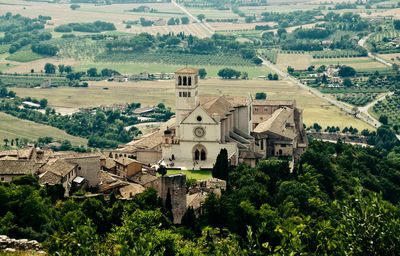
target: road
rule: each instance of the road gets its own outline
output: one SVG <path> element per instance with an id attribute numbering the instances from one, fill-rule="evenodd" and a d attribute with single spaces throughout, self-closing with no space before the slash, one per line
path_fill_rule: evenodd
<path id="1" fill-rule="evenodd" d="M 177 3 L 176 1 L 172 0 L 172 2 L 176 7 L 180 9 L 193 20 L 200 24 L 206 31 L 212 35 L 215 33 L 214 29 L 210 27 L 202 22 L 195 16 L 190 13 L 185 7 Z"/>
<path id="2" fill-rule="evenodd" d="M 327 97 L 322 93 L 317 90 L 310 87 L 300 82 L 300 81 L 286 73 L 280 70 L 276 67 L 270 62 L 260 56 L 259 56 L 263 61 L 263 63 L 261 63 L 277 73 L 281 76 L 290 81 L 294 83 L 300 87 L 308 91 L 318 97 L 328 102 L 342 110 L 350 114 L 354 115 L 354 113 L 352 109 L 352 108 L 345 106 L 338 101 Z M 380 123 L 375 119 L 368 114 L 367 113 L 367 118 L 361 115 L 361 113 L 359 113 L 355 115 L 358 119 L 359 119 L 365 122 L 374 127 L 379 127 Z"/>
<path id="3" fill-rule="evenodd" d="M 307 86 L 288 74 L 280 70 L 271 63 L 259 55 L 258 57 L 263 60 L 262 65 L 266 66 L 278 74 L 282 77 L 292 82 L 305 90 L 326 101 L 344 111 L 352 115 L 354 115 L 353 108 L 346 106 L 342 104 L 338 101 L 327 97 L 322 93 L 317 90 Z M 367 104 L 368 108 L 362 108 L 362 110 L 354 116 L 365 122 L 374 127 L 378 127 L 381 125 L 379 121 L 374 118 L 368 113 L 368 109 L 378 102 L 378 100 L 368 105 Z M 212 35 L 215 33 L 214 29 L 203 23 L 195 16 L 193 15 L 184 7 L 172 0 L 173 4 L 180 9 L 195 21 L 199 23 L 204 29 Z M 371 54 L 372 53 L 368 52 L 368 56 L 388 66 L 392 66 L 393 65 L 380 58 Z M 371 35 L 371 34 L 359 40 L 358 44 L 363 47 L 366 41 Z M 365 117 L 361 114 L 364 114 L 368 117 Z"/>
<path id="4" fill-rule="evenodd" d="M 374 118 L 374 117 L 369 114 L 369 109 L 374 106 L 374 105 L 380 101 L 384 100 L 386 97 L 387 96 L 391 96 L 395 93 L 394 92 L 390 92 L 383 95 L 379 97 L 379 98 L 374 101 L 363 107 L 359 107 L 358 110 L 361 112 L 359 113 L 363 113 L 370 119 L 375 123 L 375 127 L 379 127 L 381 125 L 379 121 Z"/>
<path id="5" fill-rule="evenodd" d="M 365 44 L 368 39 L 372 34 L 370 34 L 362 38 L 358 41 L 358 45 L 366 49 L 368 53 L 368 57 L 372 58 L 372 59 L 381 63 L 389 67 L 392 67 L 392 64 L 381 58 L 377 56 L 370 52 L 368 48 L 366 46 L 365 48 Z"/>

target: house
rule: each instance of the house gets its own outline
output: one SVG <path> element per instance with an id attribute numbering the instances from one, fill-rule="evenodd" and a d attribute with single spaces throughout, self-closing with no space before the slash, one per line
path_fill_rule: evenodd
<path id="1" fill-rule="evenodd" d="M 127 158 L 123 157 L 125 158 L 121 158 L 115 159 L 114 160 L 116 164 L 116 173 L 118 176 L 126 178 L 134 175 L 142 171 L 142 163 L 139 162 L 133 159 Z"/>
<path id="2" fill-rule="evenodd" d="M 157 108 L 155 107 L 140 107 L 142 108 L 137 108 L 132 111 L 133 114 L 136 115 L 142 115 L 154 113 Z"/>
<path id="3" fill-rule="evenodd" d="M 142 72 L 138 74 L 131 75 L 129 78 L 129 80 L 149 80 L 150 77 L 148 72 L 147 71 L 143 71 L 145 72 Z"/>
<path id="4" fill-rule="evenodd" d="M 65 160 L 61 159 L 51 159 L 39 169 L 39 184 L 44 185 L 48 184 L 49 185 L 54 185 L 60 183 L 62 184 L 65 190 L 65 196 L 68 196 L 72 185 L 73 180 L 77 177 L 78 164 L 69 162 Z"/>
<path id="5" fill-rule="evenodd" d="M 38 170 L 40 166 L 40 165 L 34 162 L 35 161 L 25 160 L 11 160 L 2 158 L 1 160 L 0 158 L 0 181 L 3 182 L 9 182 L 16 178 L 29 174 L 35 175 L 35 174 Z"/>

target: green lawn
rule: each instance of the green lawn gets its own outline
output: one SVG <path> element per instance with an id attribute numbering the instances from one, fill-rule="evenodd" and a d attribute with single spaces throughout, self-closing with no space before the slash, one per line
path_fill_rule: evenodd
<path id="1" fill-rule="evenodd" d="M 97 63 L 81 63 L 73 66 L 74 71 L 86 71 L 90 68 L 94 67 L 97 68 L 98 72 L 105 68 L 109 68 L 114 69 L 123 74 L 136 74 L 145 71 L 152 73 L 164 72 L 167 73 L 172 73 L 181 68 L 182 68 L 182 65 L 158 64 L 154 63 Z M 254 78 L 260 76 L 265 76 L 269 73 L 275 73 L 269 69 L 265 67 L 237 66 L 232 66 L 233 69 L 243 72 L 247 72 L 250 78 Z M 220 69 L 230 66 L 192 66 L 190 67 L 197 68 L 205 68 L 207 72 L 207 76 L 212 77 L 217 77 L 217 74 Z"/>
<path id="2" fill-rule="evenodd" d="M 185 173 L 187 179 L 191 178 L 192 179 L 201 180 L 205 179 L 210 178 L 212 177 L 211 170 L 168 170 L 167 172 L 168 176 L 170 174 Z"/>
<path id="3" fill-rule="evenodd" d="M 29 62 L 40 59 L 45 58 L 44 56 L 33 52 L 30 50 L 21 50 L 23 51 L 18 51 L 12 54 L 5 59 L 8 60 L 19 62 Z"/>
<path id="4" fill-rule="evenodd" d="M 47 136 L 52 137 L 56 140 L 63 140 L 67 139 L 74 145 L 86 145 L 87 141 L 86 139 L 69 135 L 63 131 L 56 128 L 40 124 L 35 123 L 30 121 L 20 119 L 10 115 L 0 112 L 0 142 L 2 142 L 4 138 L 8 138 L 9 140 L 17 138 L 25 138 L 33 141 L 38 139 L 39 137 L 43 137 Z"/>

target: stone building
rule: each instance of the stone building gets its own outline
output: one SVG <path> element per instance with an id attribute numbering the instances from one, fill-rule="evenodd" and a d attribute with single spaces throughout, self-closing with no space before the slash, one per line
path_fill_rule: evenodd
<path id="1" fill-rule="evenodd" d="M 175 89 L 176 115 L 157 129 L 115 150 L 107 152 L 113 157 L 128 156 L 146 164 L 163 164 L 170 168 L 193 169 L 207 169 L 212 168 L 221 149 L 227 149 L 230 163 L 234 165 L 243 162 L 253 166 L 260 160 L 270 157 L 292 157 L 295 161 L 305 150 L 308 143 L 303 127 L 302 111 L 296 107 L 296 101 L 285 101 L 253 100 L 251 96 L 243 96 L 235 97 L 223 95 L 215 96 L 199 95 L 199 83 L 198 70 L 190 68 L 184 68 L 175 72 Z"/>
<path id="2" fill-rule="evenodd" d="M 177 224 L 181 223 L 181 219 L 186 211 L 186 175 L 182 173 L 178 173 L 180 174 L 168 175 L 161 177 L 160 187 L 157 189 L 159 196 L 163 199 L 164 205 L 165 203 L 169 192 L 171 199 L 173 218 L 173 224 Z"/>

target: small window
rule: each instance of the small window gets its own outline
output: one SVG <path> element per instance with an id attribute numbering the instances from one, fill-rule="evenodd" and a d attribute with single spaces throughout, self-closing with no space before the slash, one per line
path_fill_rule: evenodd
<path id="1" fill-rule="evenodd" d="M 261 139 L 260 149 L 263 150 L 264 150 L 264 139 Z"/>
<path id="2" fill-rule="evenodd" d="M 182 85 L 182 77 L 180 76 L 178 76 L 178 85 Z"/>
<path id="3" fill-rule="evenodd" d="M 201 116 L 197 116 L 197 121 L 201 122 L 202 121 L 202 117 Z"/>
<path id="4" fill-rule="evenodd" d="M 191 84 L 192 80 L 190 76 L 188 78 L 188 85 L 191 86 Z"/>
<path id="5" fill-rule="evenodd" d="M 179 92 L 179 97 L 182 97 L 182 92 Z"/>
<path id="6" fill-rule="evenodd" d="M 185 75 L 183 78 L 183 85 L 186 86 L 187 84 L 187 78 Z"/>
<path id="7" fill-rule="evenodd" d="M 268 108 L 266 106 L 264 109 L 264 112 L 268 112 Z"/>
<path id="8" fill-rule="evenodd" d="M 188 97 L 191 97 L 191 92 L 188 92 Z"/>
<path id="9" fill-rule="evenodd" d="M 258 108 L 255 108 L 254 111 L 257 112 L 258 112 Z"/>
<path id="10" fill-rule="evenodd" d="M 4 177 L 1 177 L 1 181 L 4 181 Z"/>
<path id="11" fill-rule="evenodd" d="M 187 92 L 183 92 L 183 97 L 187 97 Z"/>

